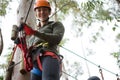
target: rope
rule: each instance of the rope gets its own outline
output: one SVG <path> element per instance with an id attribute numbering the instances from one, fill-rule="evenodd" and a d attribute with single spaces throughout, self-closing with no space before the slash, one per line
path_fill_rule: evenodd
<path id="1" fill-rule="evenodd" d="M 96 64 L 85 58 L 81 56 L 70 50 L 60 45 L 59 44 L 60 47 L 71 53 L 72 53 L 77 56 L 83 59 L 96 66 L 98 67 L 100 66 Z M 102 69 L 114 75 L 116 75 L 115 73 L 106 69 L 102 67 L 99 67 Z M 119 77 L 120 75 L 117 74 Z"/>
<path id="2" fill-rule="evenodd" d="M 9 65 L 11 65 L 10 64 L 12 61 L 14 57 L 17 46 L 16 45 L 13 49 L 13 51 L 11 59 Z M 15 64 L 14 65 L 8 66 L 7 70 L 8 70 L 21 63 L 22 61 L 23 60 L 20 61 Z"/>
<path id="3" fill-rule="evenodd" d="M 22 62 L 22 60 L 21 60 L 15 64 L 8 67 L 7 70 L 8 70 L 16 66 Z"/>
<path id="4" fill-rule="evenodd" d="M 26 23 L 30 10 L 32 6 L 33 0 L 32 0 L 29 7 L 27 14 L 25 18 L 24 24 L 25 23 Z"/>

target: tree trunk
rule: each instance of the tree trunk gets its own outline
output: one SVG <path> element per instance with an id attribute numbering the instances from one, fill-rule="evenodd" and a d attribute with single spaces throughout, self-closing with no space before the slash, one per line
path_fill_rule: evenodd
<path id="1" fill-rule="evenodd" d="M 12 75 L 12 80 L 30 80 L 30 73 L 28 72 L 25 74 L 24 75 L 20 73 L 20 69 L 22 68 L 23 62 L 20 62 L 23 58 L 21 50 L 17 47 L 13 60 L 15 63 L 16 64 L 18 65 L 14 66 L 14 69 Z M 23 23 L 24 22 L 28 12 L 30 5 L 32 0 L 20 0 L 20 2 L 17 12 L 17 24 L 19 27 L 21 19 L 23 19 Z M 35 25 L 35 17 L 33 9 L 33 4 L 32 6 L 29 13 L 26 23 L 30 26 L 34 27 Z M 20 64 L 17 64 L 18 63 Z"/>
<path id="2" fill-rule="evenodd" d="M 3 39 L 1 29 L 0 30 L 0 56 L 2 54 L 3 48 Z"/>

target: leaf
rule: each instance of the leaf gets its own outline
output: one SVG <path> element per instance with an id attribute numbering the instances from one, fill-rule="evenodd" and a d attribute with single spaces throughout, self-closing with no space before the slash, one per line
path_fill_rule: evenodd
<path id="1" fill-rule="evenodd" d="M 2 0 L 0 3 L 0 16 L 5 16 L 6 12 L 6 9 L 10 1 L 8 0 Z"/>
<path id="2" fill-rule="evenodd" d="M 113 27 L 112 30 L 115 31 L 116 29 L 116 27 Z"/>

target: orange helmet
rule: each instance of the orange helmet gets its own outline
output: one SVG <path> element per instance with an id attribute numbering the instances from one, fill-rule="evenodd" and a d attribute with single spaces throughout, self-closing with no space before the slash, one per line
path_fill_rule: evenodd
<path id="1" fill-rule="evenodd" d="M 36 8 L 41 7 L 48 7 L 51 11 L 51 8 L 50 3 L 46 0 L 37 0 L 34 6 L 34 10 L 36 10 Z"/>

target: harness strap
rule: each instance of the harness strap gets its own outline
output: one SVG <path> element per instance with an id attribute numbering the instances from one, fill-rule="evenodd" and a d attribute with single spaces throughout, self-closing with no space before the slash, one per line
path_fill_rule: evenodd
<path id="1" fill-rule="evenodd" d="M 18 43 L 16 43 L 17 45 L 22 51 L 24 59 L 24 65 L 26 66 L 24 66 L 26 71 L 30 71 L 33 67 L 32 60 L 31 56 L 28 56 L 28 51 L 25 39 L 25 37 L 20 37 L 22 38 L 18 38 Z M 24 44 L 23 42 L 24 40 Z"/>
<path id="2" fill-rule="evenodd" d="M 60 62 L 60 58 L 57 56 L 59 55 L 57 55 L 52 52 L 47 51 L 41 56 L 52 56 L 50 57 L 55 58 L 59 60 Z M 38 55 L 37 57 L 37 61 L 39 69 L 42 71 L 42 66 L 40 58 L 41 55 Z"/>
<path id="3" fill-rule="evenodd" d="M 37 56 L 37 61 L 39 69 L 42 71 L 42 66 L 40 58 L 40 56 Z"/>

